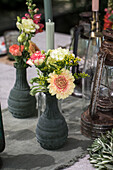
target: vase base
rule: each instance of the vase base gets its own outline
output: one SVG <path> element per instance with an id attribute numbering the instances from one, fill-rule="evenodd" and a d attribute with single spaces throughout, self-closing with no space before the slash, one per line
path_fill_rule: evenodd
<path id="1" fill-rule="evenodd" d="M 60 112 L 58 106 L 58 99 L 57 101 L 56 96 L 51 96 L 50 94 L 46 94 L 46 107 L 44 112 L 43 112 L 38 120 L 36 131 L 36 134 L 37 140 L 40 144 L 42 148 L 49 150 L 55 150 L 61 148 L 65 143 L 67 139 L 68 135 L 68 129 L 67 124 L 64 117 Z"/>
<path id="2" fill-rule="evenodd" d="M 97 117 L 94 119 L 93 120 L 89 112 L 89 109 L 87 109 L 83 114 L 82 112 L 81 119 L 81 133 L 85 136 L 91 139 L 95 139 L 101 136 L 102 132 L 104 134 L 106 134 L 107 131 L 111 131 L 113 128 L 113 115 L 111 111 L 111 113 L 109 112 L 105 114 L 99 111 L 97 113 Z"/>
<path id="3" fill-rule="evenodd" d="M 63 147 L 65 143 L 65 141 L 62 145 L 53 147 L 51 146 L 46 145 L 46 146 L 42 144 L 39 145 L 44 149 L 49 150 L 57 150 Z"/>
<path id="4" fill-rule="evenodd" d="M 13 88 L 10 93 L 8 100 L 8 109 L 10 112 L 11 114 L 12 112 L 13 117 L 18 118 L 26 118 L 33 117 L 37 114 L 35 113 L 37 112 L 38 115 L 38 111 L 36 111 L 36 105 L 36 100 L 35 96 L 32 96 L 28 93 L 30 92 L 28 88 L 28 90 L 21 91 L 23 90 L 17 90 L 14 88 Z"/>
<path id="5" fill-rule="evenodd" d="M 13 113 L 10 111 L 10 108 L 9 110 L 10 112 L 14 118 L 22 119 L 26 118 L 35 117 L 38 115 L 38 110 L 34 111 L 35 112 L 31 114 L 31 113 L 26 114 L 28 113 L 24 114 L 26 113 L 21 114 Z"/>
<path id="6" fill-rule="evenodd" d="M 53 123 L 50 121 L 47 122 L 49 123 L 42 121 L 41 120 L 41 124 L 37 124 L 36 132 L 36 136 L 37 140 L 40 144 L 42 148 L 49 150 L 55 150 L 59 149 L 66 143 L 68 135 L 68 128 L 66 123 L 64 119 L 60 119 L 62 120 L 54 120 Z M 57 122 L 61 122 L 61 124 L 59 123 Z M 45 125 L 47 126 L 43 126 L 43 124 Z M 56 122 L 56 126 L 55 124 Z"/>
<path id="7" fill-rule="evenodd" d="M 67 136 L 63 142 L 62 141 L 60 142 L 57 141 L 57 142 L 52 141 L 48 142 L 47 141 L 43 143 L 41 143 L 38 139 L 37 137 L 37 142 L 41 144 L 40 145 L 43 149 L 50 150 L 56 150 L 62 148 L 65 144 L 67 140 Z"/>

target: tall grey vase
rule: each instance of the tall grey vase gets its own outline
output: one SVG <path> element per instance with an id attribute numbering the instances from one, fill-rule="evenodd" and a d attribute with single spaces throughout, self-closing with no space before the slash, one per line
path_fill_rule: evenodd
<path id="1" fill-rule="evenodd" d="M 67 139 L 68 133 L 68 129 L 67 124 L 63 116 L 60 112 L 58 106 L 58 99 L 57 101 L 56 96 L 51 96 L 50 94 L 46 94 L 46 106 L 45 110 L 40 117 L 37 124 L 36 133 L 37 140 L 44 149 L 51 150 L 55 150 L 62 147 L 65 143 Z"/>
<path id="2" fill-rule="evenodd" d="M 8 108 L 10 112 L 11 112 L 14 117 L 19 118 L 27 118 L 32 116 L 36 114 L 36 99 L 35 97 L 30 95 L 30 88 L 27 81 L 26 76 L 26 68 L 22 67 L 16 67 L 16 80 L 13 88 L 11 89 L 8 100 Z"/>

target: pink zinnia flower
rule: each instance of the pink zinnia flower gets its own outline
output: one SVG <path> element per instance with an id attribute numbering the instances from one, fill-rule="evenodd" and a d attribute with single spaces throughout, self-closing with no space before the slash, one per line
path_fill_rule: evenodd
<path id="1" fill-rule="evenodd" d="M 20 45 L 14 44 L 13 45 L 9 47 L 9 51 L 12 55 L 17 56 L 22 56 L 22 53 L 24 49 L 24 45 L 18 46 Z"/>
<path id="2" fill-rule="evenodd" d="M 45 58 L 45 54 L 41 54 L 41 52 L 40 51 L 36 51 L 36 53 L 34 53 L 26 63 L 30 65 L 34 65 L 33 64 L 37 66 L 42 64 Z"/>

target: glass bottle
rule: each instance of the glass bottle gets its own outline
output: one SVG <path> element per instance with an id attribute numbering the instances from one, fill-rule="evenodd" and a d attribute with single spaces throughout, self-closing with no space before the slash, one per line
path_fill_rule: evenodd
<path id="1" fill-rule="evenodd" d="M 97 65 L 97 62 L 99 49 L 101 45 L 102 39 L 103 37 L 101 32 L 100 31 L 99 20 L 99 16 L 98 11 L 96 11 L 92 13 L 91 30 L 89 38 L 88 46 L 85 59 L 84 65 L 83 72 L 87 73 L 90 76 L 84 79 L 82 79 L 82 96 L 84 100 L 85 104 L 85 106 L 89 105 L 89 104 L 91 97 L 91 93 L 93 85 L 94 77 Z"/>
<path id="2" fill-rule="evenodd" d="M 75 57 L 77 57 L 81 59 L 81 60 L 78 64 L 77 66 L 73 66 L 72 69 L 72 74 L 77 73 L 81 73 L 83 68 L 84 59 L 83 59 L 85 55 L 85 52 L 87 48 L 87 42 L 88 40 L 84 33 L 84 27 L 81 25 L 77 26 L 74 29 L 74 33 L 73 38 L 74 36 L 73 45 L 73 52 L 75 55 Z M 82 79 L 75 79 L 75 82 L 76 86 L 72 95 L 78 97 L 82 97 Z"/>

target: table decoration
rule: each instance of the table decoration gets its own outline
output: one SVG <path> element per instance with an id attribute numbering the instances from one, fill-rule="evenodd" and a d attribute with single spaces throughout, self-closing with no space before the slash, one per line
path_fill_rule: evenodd
<path id="1" fill-rule="evenodd" d="M 38 10 L 39 10 L 33 2 L 33 0 L 27 0 L 26 3 L 28 9 L 28 13 L 26 13 L 24 17 L 20 18 L 21 17 L 17 16 L 17 20 L 16 25 L 19 30 L 20 35 L 19 33 L 18 39 L 19 45 L 17 44 L 13 44 L 13 45 L 9 47 L 9 51 L 14 57 L 15 61 L 14 66 L 16 69 L 16 80 L 13 88 L 11 89 L 8 100 L 8 108 L 14 117 L 19 118 L 26 118 L 34 115 L 35 112 L 36 114 L 36 101 L 35 97 L 30 95 L 30 88 L 27 81 L 26 74 L 26 70 L 29 65 L 26 64 L 27 58 L 28 58 L 37 50 L 39 50 L 34 43 L 31 42 L 31 38 L 37 33 L 42 32 L 43 24 L 39 23 L 41 19 L 41 14 L 37 14 Z"/>
<path id="2" fill-rule="evenodd" d="M 92 11 L 99 11 L 99 0 L 92 0 Z"/>
<path id="3" fill-rule="evenodd" d="M 39 118 L 36 130 L 36 133 L 37 139 L 41 146 L 46 149 L 54 150 L 59 148 L 63 146 L 66 141 L 68 135 L 68 131 L 67 124 L 64 117 L 63 116 L 60 112 L 58 106 L 58 100 L 56 99 L 64 99 L 68 97 L 68 96 L 72 94 L 75 86 L 74 81 L 74 77 L 79 78 L 80 76 L 84 77 L 88 76 L 84 73 L 77 74 L 75 73 L 73 77 L 72 73 L 70 71 L 70 67 L 71 67 L 78 64 L 79 59 L 77 58 L 67 49 L 58 48 L 58 49 L 49 50 L 45 53 L 44 51 L 38 52 L 37 52 L 31 56 L 27 62 L 27 64 L 33 65 L 34 64 L 37 69 L 37 77 L 31 79 L 30 83 L 32 84 L 30 95 L 34 95 L 39 92 L 44 92 L 46 95 L 46 108 L 45 110 Z"/>
<path id="4" fill-rule="evenodd" d="M 54 24 L 55 26 L 54 22 L 51 22 L 50 18 L 47 23 L 46 21 L 46 51 L 48 51 L 50 49 L 54 49 Z"/>
<path id="5" fill-rule="evenodd" d="M 103 31 L 104 41 L 103 41 L 98 53 L 97 67 L 96 69 L 93 86 L 92 89 L 90 105 L 88 107 L 81 116 L 81 128 L 82 134 L 83 134 L 88 137 L 93 139 L 99 137 L 103 132 L 103 134 L 107 132 L 105 131 L 111 131 L 113 127 L 113 50 L 112 52 L 113 46 L 113 31 L 112 29 L 108 29 Z"/>

